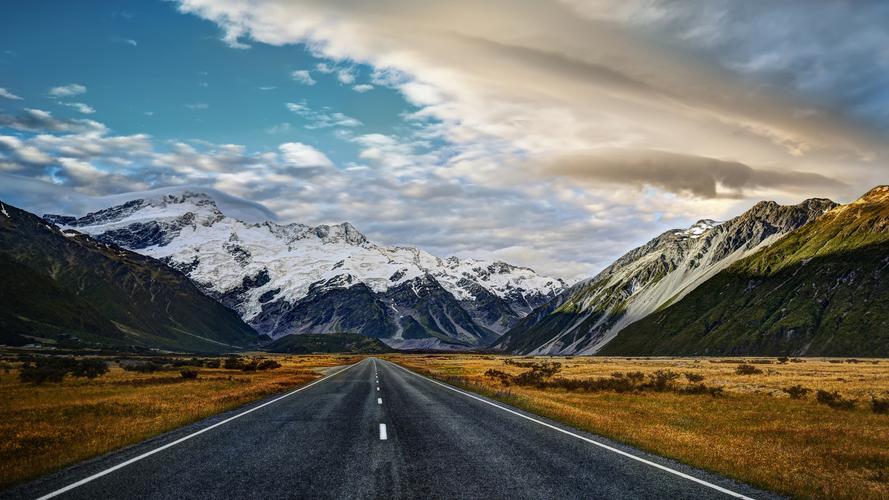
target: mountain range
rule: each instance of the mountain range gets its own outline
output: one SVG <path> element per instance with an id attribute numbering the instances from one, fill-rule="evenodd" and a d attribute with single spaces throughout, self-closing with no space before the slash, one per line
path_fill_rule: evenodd
<path id="1" fill-rule="evenodd" d="M 669 230 L 643 245 L 628 252 L 593 278 L 578 283 L 547 304 L 524 319 L 494 344 L 497 349 L 524 354 L 595 354 L 628 325 L 680 299 L 732 263 L 756 252 L 835 207 L 835 203 L 825 199 L 809 199 L 797 205 L 781 206 L 774 202 L 760 202 L 742 215 L 721 223 L 710 220 L 701 220 L 689 228 Z"/>
<path id="2" fill-rule="evenodd" d="M 600 352 L 604 354 L 663 355 L 746 355 L 841 356 L 889 356 L 889 186 L 879 186 L 850 204 L 836 207 L 769 246 L 727 267 L 670 307 L 650 315 L 624 329 Z"/>
<path id="3" fill-rule="evenodd" d="M 276 339 L 289 334 L 352 332 L 384 340 L 391 347 L 413 349 L 461 349 L 489 345 L 531 311 L 551 300 L 565 288 L 563 280 L 539 275 L 532 270 L 504 263 L 437 257 L 413 247 L 386 247 L 371 242 L 350 224 L 309 226 L 301 224 L 247 223 L 224 215 L 209 194 L 185 192 L 136 200 L 78 217 L 48 215 L 44 218 L 62 227 L 86 233 L 101 242 L 112 244 L 159 259 L 189 277 L 201 290 L 234 310 L 260 333 Z"/>
<path id="4" fill-rule="evenodd" d="M 107 243 L 99 242 L 75 231 L 63 231 L 38 216 L 0 202 L 0 343 L 11 345 L 38 343 L 68 347 L 134 347 L 214 353 L 254 347 L 263 339 L 232 311 L 201 292 L 186 276 L 157 260 Z"/>

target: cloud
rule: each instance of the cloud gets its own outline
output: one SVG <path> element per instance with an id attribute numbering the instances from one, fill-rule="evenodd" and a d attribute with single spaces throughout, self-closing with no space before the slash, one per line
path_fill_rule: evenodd
<path id="1" fill-rule="evenodd" d="M 333 167 L 332 161 L 323 153 L 312 146 L 297 142 L 280 144 L 279 149 L 285 163 L 297 167 Z"/>
<path id="2" fill-rule="evenodd" d="M 79 84 L 69 84 L 67 85 L 59 86 L 51 88 L 48 92 L 50 96 L 55 97 L 70 97 L 83 94 L 87 92 L 87 88 L 83 85 Z"/>
<path id="3" fill-rule="evenodd" d="M 356 118 L 348 116 L 340 112 L 334 112 L 325 107 L 322 111 L 310 109 L 307 103 L 304 101 L 300 103 L 285 103 L 286 108 L 290 111 L 304 118 L 309 122 L 304 127 L 308 129 L 319 129 L 335 127 L 348 127 L 350 128 L 362 126 L 362 122 Z"/>
<path id="4" fill-rule="evenodd" d="M 339 82 L 346 85 L 352 85 L 355 81 L 355 76 L 351 68 L 344 68 L 337 71 L 337 78 Z"/>
<path id="5" fill-rule="evenodd" d="M 312 77 L 308 70 L 297 70 L 290 73 L 293 80 L 303 84 L 311 86 L 317 83 Z"/>
<path id="6" fill-rule="evenodd" d="M 261 86 L 260 85 L 259 90 L 266 91 L 277 89 L 277 86 Z"/>
<path id="7" fill-rule="evenodd" d="M 190 103 L 185 105 L 186 108 L 192 110 L 205 110 L 209 108 L 209 104 L 201 102 L 197 102 L 195 103 Z"/>
<path id="8" fill-rule="evenodd" d="M 63 102 L 62 105 L 73 108 L 79 112 L 83 114 L 91 114 L 95 113 L 95 109 L 88 105 L 84 103 L 76 102 Z"/>
<path id="9" fill-rule="evenodd" d="M 40 131 L 82 133 L 103 133 L 108 129 L 102 124 L 93 120 L 71 119 L 61 119 L 53 117 L 51 113 L 43 110 L 26 108 L 20 115 L 15 116 L 0 113 L 0 126 L 23 131 Z"/>
<path id="10" fill-rule="evenodd" d="M 16 95 L 4 88 L 0 88 L 0 97 L 13 100 L 22 100 L 21 96 Z"/>
<path id="11" fill-rule="evenodd" d="M 352 87 L 353 90 L 359 93 L 364 93 L 374 89 L 375 88 L 373 85 L 367 84 L 359 84 Z"/>
<path id="12" fill-rule="evenodd" d="M 756 169 L 738 162 L 649 150 L 602 150 L 561 156 L 547 162 L 538 171 L 538 175 L 556 175 L 587 182 L 621 184 L 640 187 L 651 186 L 678 194 L 689 194 L 705 198 L 734 197 L 742 196 L 747 189 L 774 188 L 800 192 L 811 190 L 829 190 L 846 187 L 844 183 L 816 173 L 788 170 Z"/>

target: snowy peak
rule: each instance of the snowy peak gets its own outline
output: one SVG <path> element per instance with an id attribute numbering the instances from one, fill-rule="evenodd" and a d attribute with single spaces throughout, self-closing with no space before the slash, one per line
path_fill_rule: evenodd
<path id="1" fill-rule="evenodd" d="M 674 234 L 678 236 L 691 238 L 695 239 L 698 238 L 706 232 L 723 223 L 709 219 L 701 219 L 687 229 L 686 230 L 674 232 Z"/>
<path id="2" fill-rule="evenodd" d="M 349 328 L 383 338 L 405 331 L 410 335 L 434 335 L 441 339 L 459 338 L 462 343 L 486 342 L 504 331 L 529 311 L 551 299 L 565 287 L 561 280 L 538 275 L 533 270 L 499 262 L 451 258 L 443 259 L 413 247 L 388 247 L 373 243 L 349 223 L 312 226 L 297 223 L 279 224 L 269 221 L 251 224 L 224 215 L 208 194 L 187 192 L 135 200 L 81 217 L 47 216 L 54 223 L 89 234 L 96 238 L 157 258 L 188 275 L 199 287 L 233 309 L 263 333 L 277 336 L 290 333 L 310 333 L 315 329 Z M 413 291 L 434 290 L 442 311 L 432 315 L 399 305 L 399 301 L 414 300 L 415 294 L 385 295 L 392 289 Z M 420 323 L 407 325 L 402 316 L 409 314 Z M 451 298 L 442 300 L 439 290 Z"/>

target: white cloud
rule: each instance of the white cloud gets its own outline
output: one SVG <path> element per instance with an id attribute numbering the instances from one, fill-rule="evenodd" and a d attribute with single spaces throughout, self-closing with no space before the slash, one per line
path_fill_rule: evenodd
<path id="1" fill-rule="evenodd" d="M 333 163 L 324 153 L 309 145 L 297 142 L 280 144 L 279 149 L 285 163 L 297 167 L 332 167 Z"/>
<path id="2" fill-rule="evenodd" d="M 337 78 L 340 83 L 347 85 L 351 85 L 355 80 L 355 76 L 350 68 L 344 68 L 337 71 Z"/>
<path id="3" fill-rule="evenodd" d="M 73 108 L 79 112 L 83 114 L 91 114 L 95 113 L 95 109 L 88 105 L 84 103 L 76 102 L 63 102 L 59 103 L 65 106 Z"/>
<path id="4" fill-rule="evenodd" d="M 201 102 L 196 102 L 198 103 L 190 103 L 185 105 L 186 108 L 192 110 L 205 110 L 209 108 L 209 104 Z"/>
<path id="5" fill-rule="evenodd" d="M 266 91 L 277 89 L 277 87 L 275 86 L 261 86 L 260 85 L 259 90 Z"/>
<path id="6" fill-rule="evenodd" d="M 292 72 L 291 73 L 291 78 L 296 81 L 305 85 L 315 85 L 317 82 L 312 77 L 308 70 L 297 70 Z"/>
<path id="7" fill-rule="evenodd" d="M 374 89 L 375 88 L 373 85 L 367 84 L 359 84 L 352 87 L 354 91 L 355 91 L 359 93 L 364 93 Z"/>
<path id="8" fill-rule="evenodd" d="M 361 121 L 353 117 L 348 116 L 340 112 L 332 112 L 326 107 L 321 111 L 310 109 L 305 102 L 299 103 L 291 103 L 285 103 L 286 108 L 290 111 L 306 119 L 308 122 L 304 127 L 308 129 L 317 129 L 335 127 L 357 127 L 362 125 Z"/>
<path id="9" fill-rule="evenodd" d="M 54 87 L 49 90 L 49 95 L 55 97 L 69 97 L 78 95 L 83 94 L 87 92 L 87 88 L 83 85 L 79 84 L 70 84 L 66 85 Z"/>
<path id="10" fill-rule="evenodd" d="M 4 88 L 0 88 L 0 97 L 6 98 L 7 99 L 18 100 L 22 100 L 21 96 L 16 95 Z"/>
<path id="11" fill-rule="evenodd" d="M 318 63 L 316 66 L 316 70 L 319 72 L 326 74 L 330 74 L 334 72 L 335 68 L 331 65 L 326 63 Z"/>

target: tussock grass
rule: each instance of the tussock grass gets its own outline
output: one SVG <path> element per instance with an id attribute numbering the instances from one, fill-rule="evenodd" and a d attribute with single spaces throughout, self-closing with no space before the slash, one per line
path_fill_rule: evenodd
<path id="1" fill-rule="evenodd" d="M 175 358 L 171 360 L 189 368 L 168 365 L 150 370 L 124 370 L 121 366 L 144 366 L 148 360 L 111 361 L 109 373 L 90 379 L 65 376 L 62 382 L 34 384 L 20 381 L 19 374 L 23 363 L 5 361 L 5 373 L 0 373 L 0 489 L 82 460 L 102 454 L 223 411 L 229 410 L 271 394 L 297 387 L 321 377 L 321 369 L 356 362 L 359 358 L 352 356 L 322 355 L 292 356 L 261 354 L 267 360 L 263 370 L 224 369 L 214 358 L 197 363 L 189 358 Z M 281 364 L 274 368 L 270 361 Z"/>
<path id="2" fill-rule="evenodd" d="M 416 356 L 392 355 L 388 359 L 444 381 L 472 390 L 553 419 L 776 492 L 804 498 L 889 498 L 889 415 L 881 412 L 889 394 L 889 360 L 765 360 L 669 358 L 536 357 L 532 359 L 503 356 L 453 355 Z M 527 385 L 503 384 L 504 375 L 514 378 L 529 370 L 532 362 L 544 367 L 553 362 L 562 363 L 557 377 L 569 380 L 614 380 L 614 373 L 642 373 L 647 381 L 665 372 L 683 373 L 684 377 L 673 379 L 671 390 L 609 390 L 607 386 L 624 387 L 616 382 L 579 384 L 545 383 Z M 694 389 L 701 382 L 723 389 L 718 398 Z M 761 374 L 747 369 L 737 370 L 739 364 L 757 365 Z M 600 390 L 571 390 L 567 387 L 605 388 Z"/>

